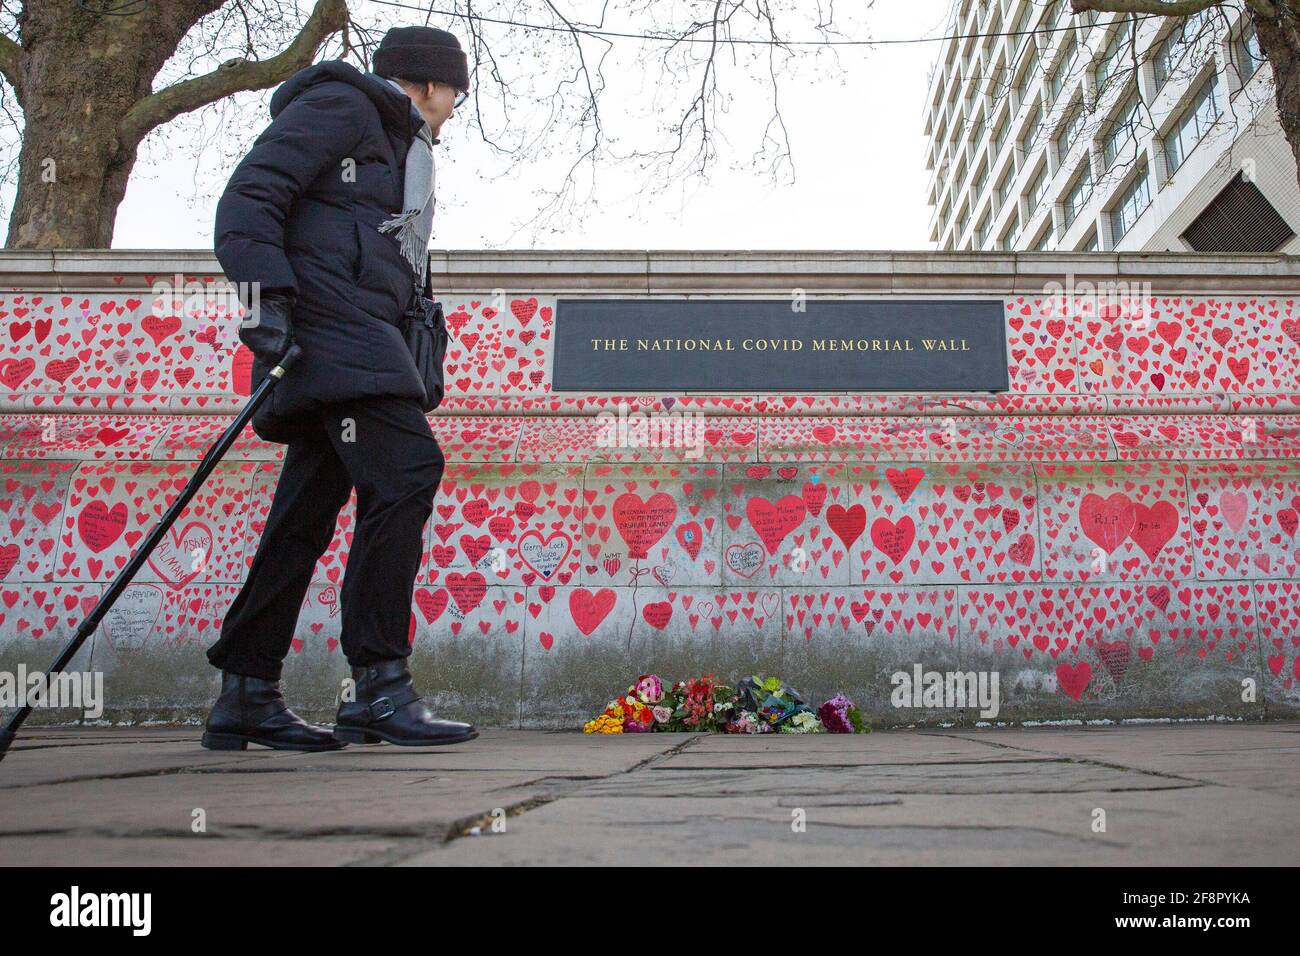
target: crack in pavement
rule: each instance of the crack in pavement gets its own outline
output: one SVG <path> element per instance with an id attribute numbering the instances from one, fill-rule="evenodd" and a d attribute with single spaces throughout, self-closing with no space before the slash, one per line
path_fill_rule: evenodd
<path id="1" fill-rule="evenodd" d="M 1224 786 L 1214 781 L 1204 780 L 1163 771 L 1122 765 L 1099 759 L 1061 754 L 1049 748 L 1040 748 L 1024 747 L 992 740 L 964 737 L 953 734 L 935 733 L 927 733 L 926 736 L 938 736 L 977 742 L 983 745 L 1002 749 L 1033 753 L 1052 753 L 1064 762 L 1099 767 L 1129 773 L 1139 773 L 1180 782 L 1190 787 Z M 1136 790 L 1153 789 L 1171 789 L 1169 788 L 1132 788 Z"/>
<path id="2" fill-rule="evenodd" d="M 472 834 L 475 827 L 487 833 L 500 810 L 508 818 L 551 803 L 586 784 L 632 773 L 677 755 L 700 741 L 697 735 L 635 762 L 630 766 L 603 775 L 540 777 L 529 781 L 492 788 L 489 793 L 559 782 L 571 784 L 557 792 L 542 792 L 500 807 L 434 825 L 378 826 L 322 826 L 306 829 L 250 824 L 225 825 L 199 834 L 159 828 L 67 827 L 0 830 L 0 840 L 48 836 L 78 838 L 102 837 L 139 840 L 213 837 L 226 840 L 306 839 L 335 841 L 375 839 L 400 840 L 403 844 L 347 864 L 351 866 L 391 865 Z M 27 787 L 185 775 L 286 774 L 321 771 L 320 767 L 293 766 L 292 759 L 319 756 L 311 753 L 279 752 L 284 761 L 271 766 L 248 766 L 268 757 L 260 753 L 231 758 L 225 763 L 94 773 L 0 787 L 15 790 Z M 478 767 L 470 769 L 420 768 L 429 774 L 408 782 L 413 785 L 433 780 L 437 774 L 493 772 L 495 768 Z M 413 773 L 409 767 L 333 767 L 334 773 Z M 54 745 L 37 744 L 23 749 L 53 749 Z M 504 768 L 497 772 L 517 772 L 518 768 Z"/>
<path id="3" fill-rule="evenodd" d="M 818 828 L 831 828 L 866 831 L 880 831 L 893 830 L 944 833 L 955 832 L 1025 833 L 1081 843 L 1090 846 L 1098 845 L 1093 838 L 1075 834 L 1062 833 L 1041 827 L 1014 825 L 984 824 L 868 823 L 860 823 L 818 820 L 814 825 Z M 610 821 L 603 825 L 613 828 L 634 828 L 682 825 L 694 821 L 709 820 L 723 825 L 740 821 L 771 826 L 771 818 L 748 816 L 730 816 L 707 814 L 694 814 L 674 820 L 628 821 Z M 1118 849 L 1129 845 L 1118 841 L 1111 840 L 1100 844 Z"/>
<path id="4" fill-rule="evenodd" d="M 445 837 L 432 847 L 424 846 L 417 849 L 401 848 L 403 852 L 394 851 L 377 855 L 355 865 L 392 865 L 417 856 L 431 849 L 437 849 L 463 838 L 473 836 L 473 829 L 478 828 L 481 834 L 491 833 L 491 825 L 497 818 L 497 810 L 502 810 L 505 818 L 521 816 L 533 809 L 550 804 L 580 792 L 583 784 L 609 780 L 653 766 L 681 753 L 700 741 L 704 735 L 693 735 L 659 753 L 651 754 L 628 767 L 605 774 L 579 778 L 561 776 L 540 778 L 535 782 L 510 786 L 503 789 L 518 789 L 529 786 L 543 786 L 550 781 L 568 782 L 569 786 L 559 788 L 553 792 L 544 792 L 506 806 L 461 819 L 448 827 Z"/>
<path id="5" fill-rule="evenodd" d="M 785 764 L 701 765 L 677 766 L 656 768 L 675 772 L 759 770 L 836 769 L 867 769 L 893 767 L 997 766 L 1044 763 L 1074 763 L 1069 757 L 1026 757 L 995 760 L 950 760 L 865 762 Z"/>

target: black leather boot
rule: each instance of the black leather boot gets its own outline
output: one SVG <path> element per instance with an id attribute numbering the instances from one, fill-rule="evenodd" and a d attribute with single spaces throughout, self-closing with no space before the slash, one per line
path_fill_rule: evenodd
<path id="1" fill-rule="evenodd" d="M 405 746 L 426 746 L 458 743 L 478 737 L 478 732 L 471 724 L 437 719 L 414 688 L 405 657 L 352 668 L 357 700 L 340 704 L 334 731 L 335 739 L 348 743 L 377 743 L 383 741 Z"/>
<path id="2" fill-rule="evenodd" d="M 244 750 L 250 742 L 276 749 L 307 751 L 339 750 L 344 744 L 335 739 L 328 728 L 311 724 L 302 719 L 289 708 L 281 692 L 279 682 L 223 671 L 221 692 L 209 715 L 201 742 L 204 748 L 216 750 Z"/>

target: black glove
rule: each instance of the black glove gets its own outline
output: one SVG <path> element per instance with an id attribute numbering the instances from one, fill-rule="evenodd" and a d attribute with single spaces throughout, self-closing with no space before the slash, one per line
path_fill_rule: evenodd
<path id="1" fill-rule="evenodd" d="M 261 294 L 257 308 L 241 323 L 238 334 L 241 341 L 253 352 L 255 359 L 268 367 L 273 367 L 289 348 L 293 341 L 291 315 L 295 299 L 292 294 L 278 291 L 269 291 Z"/>

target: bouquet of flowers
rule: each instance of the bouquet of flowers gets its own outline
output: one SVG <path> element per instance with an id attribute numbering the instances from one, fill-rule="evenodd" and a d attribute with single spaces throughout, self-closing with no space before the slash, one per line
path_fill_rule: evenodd
<path id="1" fill-rule="evenodd" d="M 620 733 L 643 732 L 662 729 L 659 725 L 666 724 L 672 716 L 672 707 L 666 702 L 662 682 L 657 675 L 642 675 L 635 680 L 625 694 L 610 702 L 602 713 L 584 725 L 584 733 Z"/>
<path id="2" fill-rule="evenodd" d="M 736 734 L 750 734 L 771 732 L 772 726 L 761 720 L 754 712 L 737 709 L 733 709 L 730 717 L 723 727 L 724 732 Z"/>
<path id="3" fill-rule="evenodd" d="M 819 732 L 822 728 L 816 716 L 795 690 L 784 685 L 779 678 L 754 676 L 738 683 L 734 710 L 741 716 L 732 732 L 772 732 L 798 733 Z M 755 729 L 748 729 L 752 725 Z"/>
<path id="4" fill-rule="evenodd" d="M 854 703 L 841 693 L 824 702 L 815 712 L 794 689 L 784 685 L 779 678 L 754 676 L 740 682 L 735 688 L 718 681 L 714 674 L 678 681 L 668 691 L 657 674 L 638 676 L 625 693 L 609 703 L 601 714 L 584 724 L 585 733 L 686 732 L 767 733 L 816 733 L 824 730 L 836 733 L 870 732 Z"/>
<path id="5" fill-rule="evenodd" d="M 733 688 L 717 681 L 714 674 L 677 682 L 665 697 L 665 703 L 671 707 L 671 718 L 656 730 L 693 732 L 722 730 L 731 716 L 735 694 Z"/>
<path id="6" fill-rule="evenodd" d="M 863 719 L 856 705 L 841 692 L 822 704 L 818 710 L 817 715 L 824 727 L 829 731 L 835 733 L 853 733 L 870 732 L 870 728 Z"/>

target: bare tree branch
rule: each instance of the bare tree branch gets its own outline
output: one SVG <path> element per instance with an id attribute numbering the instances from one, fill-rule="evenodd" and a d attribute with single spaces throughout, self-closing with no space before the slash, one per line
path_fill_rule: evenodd
<path id="1" fill-rule="evenodd" d="M 263 61 L 240 59 L 229 61 L 208 74 L 183 81 L 152 94 L 136 103 L 119 124 L 119 138 L 124 148 L 132 148 L 153 129 L 180 115 L 205 106 L 237 92 L 267 88 L 281 82 L 311 63 L 318 49 L 347 24 L 348 12 L 345 0 L 318 0 L 315 9 L 291 44 L 280 54 Z"/>
<path id="2" fill-rule="evenodd" d="M 7 36 L 0 34 L 0 74 L 13 86 L 21 105 L 22 97 L 22 91 L 20 83 L 21 72 L 20 67 L 23 51 L 19 43 Z"/>
<path id="3" fill-rule="evenodd" d="M 1122 13 L 1127 14 L 1151 14 L 1175 17 L 1188 16 L 1198 13 L 1208 8 L 1221 5 L 1222 0 L 1071 0 L 1071 11 L 1077 15 L 1087 11 Z M 1264 12 L 1265 8 L 1272 11 L 1272 5 L 1265 0 L 1246 0 L 1248 6 Z"/>

